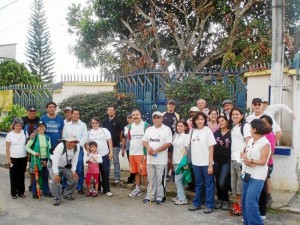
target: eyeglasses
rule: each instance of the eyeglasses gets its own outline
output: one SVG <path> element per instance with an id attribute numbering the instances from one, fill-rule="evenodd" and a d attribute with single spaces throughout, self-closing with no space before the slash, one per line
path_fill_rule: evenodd
<path id="1" fill-rule="evenodd" d="M 252 105 L 257 106 L 261 106 L 261 103 L 255 103 Z"/>
<path id="2" fill-rule="evenodd" d="M 36 112 L 36 110 L 29 110 L 29 112 Z"/>

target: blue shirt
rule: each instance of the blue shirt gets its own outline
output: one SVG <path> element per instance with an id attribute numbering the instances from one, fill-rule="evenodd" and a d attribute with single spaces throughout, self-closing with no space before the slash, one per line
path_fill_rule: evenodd
<path id="1" fill-rule="evenodd" d="M 62 117 L 60 115 L 56 115 L 56 117 L 54 118 L 49 118 L 47 114 L 43 116 L 42 116 L 40 120 L 41 121 L 45 123 L 47 127 L 46 128 L 45 134 L 49 136 L 51 140 L 51 145 L 53 148 L 56 144 L 58 140 L 62 138 L 62 133 L 64 125 L 64 121 Z"/>

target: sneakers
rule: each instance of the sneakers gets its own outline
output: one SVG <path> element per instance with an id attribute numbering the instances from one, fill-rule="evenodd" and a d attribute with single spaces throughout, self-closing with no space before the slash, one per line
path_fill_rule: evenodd
<path id="1" fill-rule="evenodd" d="M 151 202 L 150 199 L 145 199 L 147 198 L 143 199 L 143 203 L 145 203 L 146 204 Z"/>
<path id="2" fill-rule="evenodd" d="M 233 215 L 238 216 L 242 215 L 242 208 L 236 203 L 234 204 L 233 204 L 231 209 L 230 210 L 230 214 Z"/>
<path id="3" fill-rule="evenodd" d="M 178 199 L 177 197 L 173 197 L 172 199 L 171 197 L 171 201 L 175 203 Z"/>
<path id="4" fill-rule="evenodd" d="M 95 191 L 92 191 L 91 196 L 93 197 L 97 197 L 98 195 L 99 194 Z"/>
<path id="5" fill-rule="evenodd" d="M 214 207 L 216 209 L 220 209 L 222 207 L 223 203 L 222 201 L 217 201 Z"/>
<path id="6" fill-rule="evenodd" d="M 213 210 L 212 208 L 206 208 L 204 211 L 204 213 L 208 214 L 214 211 Z"/>
<path id="7" fill-rule="evenodd" d="M 260 217 L 262 218 L 260 219 L 265 220 L 266 219 L 266 215 Z"/>
<path id="8" fill-rule="evenodd" d="M 163 205 L 164 201 L 162 200 L 156 200 L 156 204 L 159 205 Z"/>
<path id="9" fill-rule="evenodd" d="M 177 205 L 188 205 L 188 200 L 187 199 L 182 201 L 183 200 L 179 200 L 179 199 L 175 201 L 174 204 Z"/>
<path id="10" fill-rule="evenodd" d="M 81 189 L 79 190 L 78 191 L 79 196 L 80 195 L 84 195 L 84 191 Z"/>
<path id="11" fill-rule="evenodd" d="M 53 196 L 51 192 L 46 193 L 42 194 L 46 197 L 48 197 L 52 198 Z"/>
<path id="12" fill-rule="evenodd" d="M 136 188 L 127 196 L 132 197 L 137 197 L 142 195 L 141 190 L 138 188 Z"/>
<path id="13" fill-rule="evenodd" d="M 92 191 L 91 190 L 87 191 L 86 196 L 86 197 L 90 197 L 92 195 Z"/>
<path id="14" fill-rule="evenodd" d="M 53 200 L 53 206 L 56 206 L 60 205 L 60 200 Z"/>
<path id="15" fill-rule="evenodd" d="M 197 206 L 193 205 L 189 207 L 189 211 L 194 211 L 202 209 L 201 208 L 201 206 Z"/>
<path id="16" fill-rule="evenodd" d="M 64 199 L 72 201 L 76 199 L 72 196 L 63 195 L 63 197 Z"/>
<path id="17" fill-rule="evenodd" d="M 120 183 L 120 180 L 115 180 L 114 183 L 116 184 Z"/>
<path id="18" fill-rule="evenodd" d="M 111 197 L 114 195 L 110 192 L 108 192 L 107 191 L 106 196 Z"/>
<path id="19" fill-rule="evenodd" d="M 225 201 L 222 203 L 222 205 L 221 209 L 224 210 L 229 210 L 229 203 Z"/>

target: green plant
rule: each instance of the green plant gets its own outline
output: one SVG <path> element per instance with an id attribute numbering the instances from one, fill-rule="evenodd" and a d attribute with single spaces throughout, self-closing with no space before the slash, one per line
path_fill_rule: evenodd
<path id="1" fill-rule="evenodd" d="M 92 94 L 80 94 L 72 96 L 63 100 L 63 102 L 58 106 L 62 109 L 68 106 L 74 108 L 78 108 L 81 110 L 80 117 L 81 120 L 87 123 L 89 122 L 91 118 L 97 116 L 102 120 L 106 117 L 107 113 L 107 106 L 111 105 L 115 106 L 117 111 L 118 116 L 125 122 L 126 120 L 126 114 L 130 111 L 137 106 L 134 96 L 130 94 L 111 92 L 99 92 Z"/>
<path id="2" fill-rule="evenodd" d="M 19 117 L 21 117 L 26 116 L 27 112 L 25 108 L 19 105 L 12 105 L 11 110 L 8 114 L 8 115 L 3 117 L 2 120 L 2 122 L 0 122 L 0 131 L 6 132 L 10 130 L 11 125 L 13 122 L 14 118 Z"/>

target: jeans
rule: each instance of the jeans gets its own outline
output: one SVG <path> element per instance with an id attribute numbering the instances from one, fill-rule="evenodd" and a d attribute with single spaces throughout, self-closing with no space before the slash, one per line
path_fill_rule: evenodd
<path id="1" fill-rule="evenodd" d="M 21 195 L 24 194 L 25 190 L 25 174 L 27 162 L 27 157 L 23 157 L 21 158 L 11 158 L 11 162 L 13 165 L 13 166 L 9 168 L 10 179 L 11 189 L 11 196 Z"/>
<path id="2" fill-rule="evenodd" d="M 177 191 L 177 199 L 181 200 L 179 201 L 184 201 L 186 200 L 186 196 L 183 184 L 183 173 L 179 173 L 181 174 L 175 175 L 175 183 Z M 177 170 L 177 166 L 179 165 L 175 164 L 174 163 L 174 168 L 175 172 Z"/>
<path id="3" fill-rule="evenodd" d="M 120 148 L 118 147 L 113 147 L 113 154 L 114 170 L 114 176 L 115 180 L 121 181 L 120 180 L 120 165 L 119 158 Z"/>
<path id="4" fill-rule="evenodd" d="M 213 209 L 214 207 L 214 178 L 213 174 L 209 175 L 208 172 L 208 166 L 199 166 L 193 165 L 193 169 L 195 174 L 196 182 L 196 192 L 193 201 L 193 205 L 198 207 L 201 206 L 201 197 L 202 187 L 203 183 L 205 182 L 206 192 L 206 199 L 205 204 L 207 208 Z M 205 179 L 205 181 L 204 181 L 203 180 L 203 176 Z"/>
<path id="5" fill-rule="evenodd" d="M 258 202 L 262 188 L 263 188 L 264 182 L 263 180 L 259 180 L 251 178 L 250 178 L 248 182 L 243 181 L 242 198 L 243 217 L 244 221 L 244 225 L 253 225 L 251 224 L 259 225 L 263 225 L 263 222 L 260 215 L 259 211 Z"/>
<path id="6" fill-rule="evenodd" d="M 102 183 L 103 190 L 103 194 L 107 194 L 105 193 L 110 192 L 109 176 L 110 172 L 110 161 L 108 155 L 106 155 L 102 157 L 103 162 L 100 164 L 99 165 L 100 174 L 99 175 L 99 187 L 98 191 L 102 190 L 101 189 L 101 185 Z M 100 180 L 100 176 L 101 174 L 101 178 Z"/>
<path id="7" fill-rule="evenodd" d="M 214 172 L 216 183 L 216 185 L 218 200 L 227 202 L 229 201 L 228 188 L 228 181 L 230 178 L 230 163 L 219 163 L 215 161 L 214 164 Z"/>
<path id="8" fill-rule="evenodd" d="M 42 178 L 43 186 L 43 192 L 44 194 L 48 194 L 50 192 L 48 179 L 49 177 L 49 173 L 47 167 L 42 167 L 42 169 L 43 170 L 39 171 L 39 176 L 43 177 Z M 32 186 L 32 193 L 33 195 L 37 195 L 36 184 L 36 179 L 33 179 Z"/>
<path id="9" fill-rule="evenodd" d="M 83 190 L 84 178 L 84 153 L 83 148 L 84 147 L 80 146 L 80 150 L 79 152 L 77 165 L 76 170 L 77 175 L 78 173 L 78 180 L 76 188 L 78 190 Z"/>

